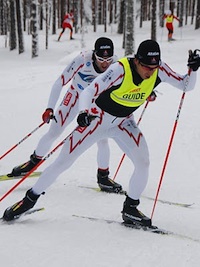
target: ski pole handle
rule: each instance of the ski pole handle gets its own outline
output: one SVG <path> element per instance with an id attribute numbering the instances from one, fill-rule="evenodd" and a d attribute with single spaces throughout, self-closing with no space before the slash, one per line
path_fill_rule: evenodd
<path id="1" fill-rule="evenodd" d="M 46 123 L 44 122 L 43 122 L 32 131 L 25 136 L 25 137 L 12 147 L 0 157 L 0 160 L 6 156 L 8 154 L 19 145 L 23 142 L 35 132 Z"/>

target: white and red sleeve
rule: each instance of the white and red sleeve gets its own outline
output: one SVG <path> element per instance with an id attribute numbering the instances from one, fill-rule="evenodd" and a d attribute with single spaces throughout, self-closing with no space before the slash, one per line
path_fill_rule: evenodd
<path id="1" fill-rule="evenodd" d="M 70 64 L 69 63 L 62 73 L 55 82 L 52 87 L 47 107 L 50 108 L 54 109 L 56 104 L 58 100 L 63 87 L 64 86 L 70 82 L 76 74 L 84 65 L 84 58 L 81 52 Z"/>
<path id="2" fill-rule="evenodd" d="M 182 75 L 175 72 L 169 67 L 166 63 L 162 62 L 159 68 L 158 77 L 160 78 L 161 82 L 165 82 L 183 91 L 189 91 L 194 89 L 196 81 L 196 72 L 191 71 L 191 73 L 189 74 Z"/>

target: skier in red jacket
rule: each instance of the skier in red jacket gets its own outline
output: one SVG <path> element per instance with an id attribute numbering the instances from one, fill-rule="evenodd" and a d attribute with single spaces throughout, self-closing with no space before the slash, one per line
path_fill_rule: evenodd
<path id="1" fill-rule="evenodd" d="M 68 28 L 70 31 L 70 40 L 75 39 L 72 37 L 73 33 L 73 27 L 74 17 L 73 10 L 71 10 L 70 13 L 66 13 L 66 15 L 64 17 L 62 24 L 62 32 L 59 34 L 58 41 L 60 41 L 60 39 L 66 28 Z"/>
<path id="2" fill-rule="evenodd" d="M 168 11 L 164 14 L 163 19 L 166 19 L 166 27 L 168 31 L 168 41 L 171 41 L 176 40 L 172 38 L 173 32 L 174 32 L 173 21 L 175 19 L 180 22 L 180 19 L 174 15 L 173 14 L 170 10 Z"/>

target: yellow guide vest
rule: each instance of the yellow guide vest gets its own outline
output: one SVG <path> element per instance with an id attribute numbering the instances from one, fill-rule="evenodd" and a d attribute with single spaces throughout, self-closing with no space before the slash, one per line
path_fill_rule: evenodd
<path id="1" fill-rule="evenodd" d="M 123 58 L 118 61 L 123 64 L 124 68 L 124 73 L 125 73 L 123 81 L 120 87 L 115 90 L 112 91 L 110 96 L 112 100 L 121 105 L 128 107 L 137 107 L 143 104 L 148 97 L 151 93 L 154 87 L 157 77 L 158 70 L 155 71 L 152 76 L 148 79 L 143 80 L 141 84 L 137 86 L 133 83 L 133 79 L 132 74 L 129 63 L 127 58 Z"/>
<path id="2" fill-rule="evenodd" d="M 167 16 L 166 19 L 167 24 L 168 23 L 172 23 L 173 21 L 173 16 Z"/>

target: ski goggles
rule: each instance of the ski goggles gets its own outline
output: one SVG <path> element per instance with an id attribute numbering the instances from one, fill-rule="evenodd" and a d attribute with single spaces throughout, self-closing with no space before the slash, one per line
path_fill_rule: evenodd
<path id="1" fill-rule="evenodd" d="M 158 65 L 154 66 L 156 67 L 151 67 L 144 64 L 140 62 L 138 63 L 145 69 L 149 71 L 152 71 L 158 68 L 160 66 Z"/>
<path id="2" fill-rule="evenodd" d="M 95 56 L 98 61 L 102 63 L 104 62 L 111 63 L 113 60 L 113 56 L 111 57 L 105 58 L 97 56 L 95 52 Z"/>

